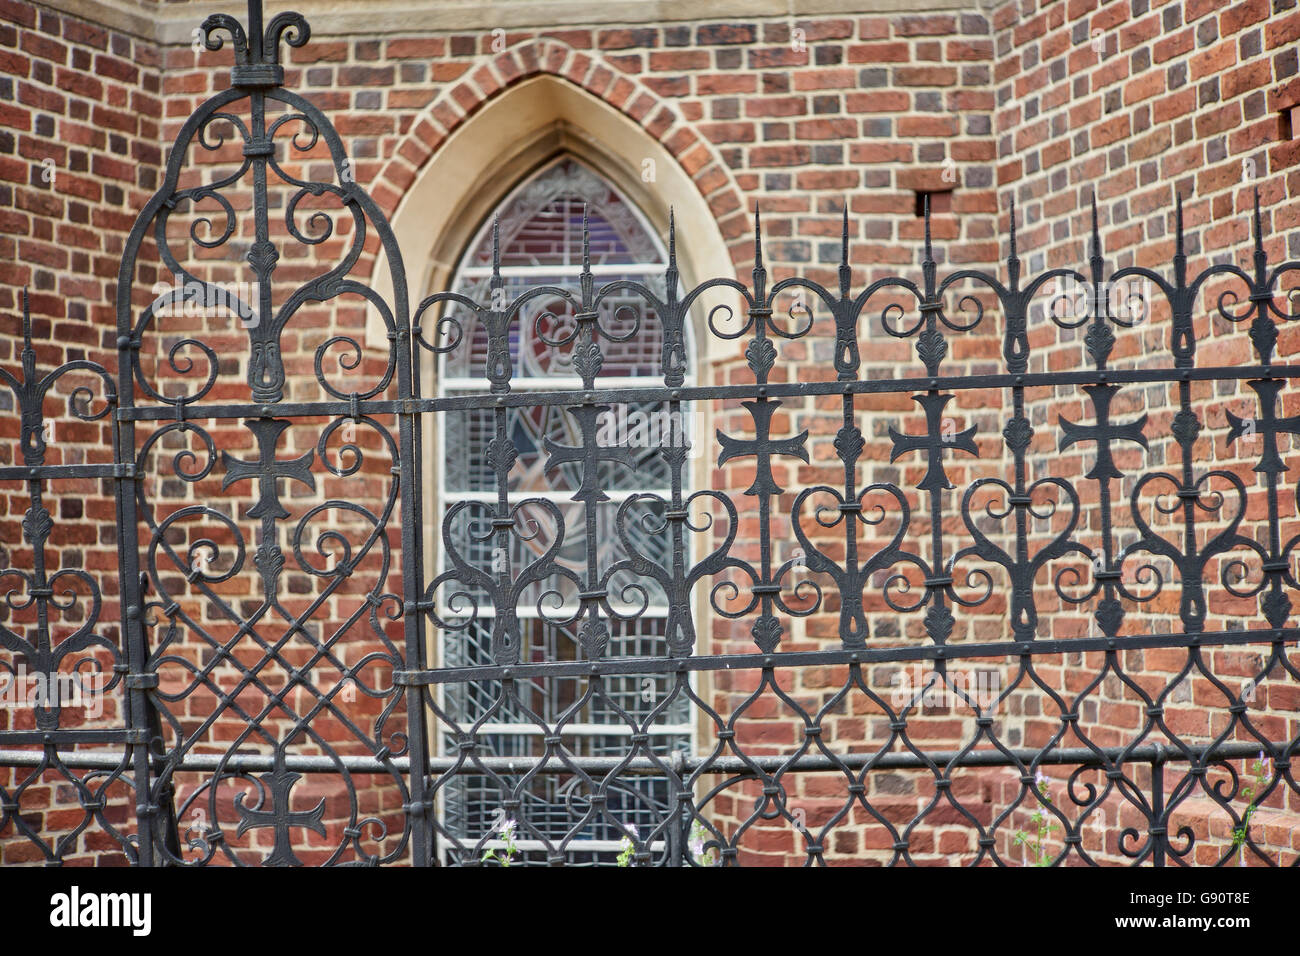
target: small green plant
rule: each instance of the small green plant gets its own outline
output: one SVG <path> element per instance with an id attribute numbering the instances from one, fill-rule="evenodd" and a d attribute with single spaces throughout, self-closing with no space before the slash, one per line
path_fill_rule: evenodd
<path id="1" fill-rule="evenodd" d="M 700 866 L 717 866 L 717 860 L 715 852 L 705 846 L 709 833 L 704 824 L 697 820 L 692 824 L 688 846 L 693 862 Z M 627 829 L 632 836 L 623 836 L 620 842 L 620 852 L 615 862 L 618 867 L 634 867 L 635 841 L 639 836 L 636 826 L 629 825 Z"/>
<path id="2" fill-rule="evenodd" d="M 1251 819 L 1257 809 L 1262 791 L 1266 789 L 1272 780 L 1271 758 L 1267 758 L 1262 749 L 1250 769 L 1254 776 L 1255 787 L 1242 787 L 1241 795 L 1250 801 L 1244 813 L 1240 825 L 1233 830 L 1233 848 L 1238 849 L 1239 866 L 1246 866 L 1245 851 L 1248 838 Z"/>
<path id="3" fill-rule="evenodd" d="M 634 865 L 633 858 L 635 851 L 634 839 L 639 836 L 636 827 L 629 825 L 627 829 L 631 832 L 632 836 L 623 836 L 620 843 L 620 852 L 615 863 L 619 867 L 629 867 Z"/>
<path id="4" fill-rule="evenodd" d="M 500 826 L 501 839 L 505 844 L 500 854 L 494 849 L 487 849 L 484 853 L 481 860 L 482 863 L 497 862 L 504 867 L 510 866 L 517 852 L 515 837 L 516 820 L 507 819 Z"/>
<path id="5" fill-rule="evenodd" d="M 702 822 L 695 820 L 692 825 L 688 847 L 691 853 L 693 861 L 700 866 L 716 866 L 717 862 L 714 851 L 705 847 L 709 832 Z"/>
<path id="6" fill-rule="evenodd" d="M 1033 861 L 1032 865 L 1036 867 L 1045 867 L 1051 864 L 1051 854 L 1047 845 L 1050 834 L 1059 828 L 1047 811 L 1045 807 L 1039 806 L 1031 816 L 1030 821 L 1036 828 L 1036 836 L 1032 837 L 1021 830 L 1017 830 L 1014 835 L 1014 844 L 1027 847 L 1032 855 Z M 1046 804 L 1050 804 L 1049 781 L 1040 769 L 1036 773 L 1036 788 Z"/>

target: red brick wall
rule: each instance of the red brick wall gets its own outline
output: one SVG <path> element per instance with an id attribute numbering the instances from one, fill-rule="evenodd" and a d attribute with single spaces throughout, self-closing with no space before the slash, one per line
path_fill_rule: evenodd
<path id="1" fill-rule="evenodd" d="M 994 81 L 999 203 L 1004 218 L 1013 199 L 1021 227 L 1021 253 L 1032 272 L 1054 267 L 1087 268 L 1091 197 L 1095 189 L 1106 269 L 1139 264 L 1170 278 L 1175 247 L 1175 195 L 1182 196 L 1188 275 L 1226 261 L 1252 271 L 1251 211 L 1256 188 L 1260 196 L 1263 247 L 1274 266 L 1298 253 L 1296 145 L 1277 114 L 1295 104 L 1296 45 L 1300 16 L 1293 3 L 1073 3 L 1000 5 L 993 17 L 998 36 Z M 1203 384 L 1191 388 L 1191 406 L 1204 426 L 1193 453 L 1196 472 L 1222 468 L 1236 474 L 1247 488 L 1247 522 L 1266 514 L 1264 477 L 1252 472 L 1260 444 L 1227 446 L 1226 408 L 1245 418 L 1259 414 L 1253 391 Z M 1183 456 L 1169 431 L 1179 405 L 1178 388 L 1127 388 L 1113 407 L 1118 421 L 1149 414 L 1150 451 L 1127 445 L 1120 469 L 1180 471 Z M 1208 283 L 1195 308 L 1196 366 L 1257 363 L 1244 327 L 1215 315 L 1219 295 L 1226 289 L 1243 301 L 1247 292 L 1240 282 Z M 1197 670 L 1164 700 L 1167 726 L 1188 743 L 1205 743 L 1227 730 L 1226 695 Z M 1170 367 L 1170 313 L 1157 294 L 1149 319 L 1117 339 L 1110 368 Z M 1275 667 L 1254 693 L 1246 717 L 1270 739 L 1291 739 L 1297 734 L 1295 681 Z M 1269 645 L 1207 652 L 1204 667 L 1235 694 L 1244 694 L 1268 661 Z M 1100 732 L 1095 739 L 1127 744 L 1141 716 L 1136 695 L 1108 679 L 1098 694 Z M 1208 862 L 1222 851 L 1226 815 L 1199 817 L 1212 802 L 1196 787 L 1194 797 L 1171 817 L 1171 833 L 1186 823 L 1198 833 L 1197 862 Z M 1089 367 L 1081 333 L 1073 342 L 1044 320 L 1031 340 L 1037 352 L 1030 371 Z M 1150 694 L 1175 685 L 1189 655 L 1173 649 L 1129 653 L 1126 663 Z M 1265 626 L 1253 601 L 1234 600 L 1221 587 L 1208 589 L 1207 630 Z M 1028 396 L 1031 419 L 1090 421 L 1087 401 L 1075 388 L 1059 388 Z M 1162 596 L 1130 614 L 1124 632 L 1178 632 L 1178 587 L 1166 584 Z M 1056 459 L 1055 437 L 1041 428 L 1029 455 L 1052 475 L 1078 475 L 1092 461 L 1091 448 L 1077 445 Z M 1274 793 L 1266 805 L 1291 809 L 1284 826 L 1267 832 L 1268 846 L 1295 849 L 1296 794 Z M 1279 493 L 1283 541 L 1295 532 L 1295 500 L 1285 476 Z M 1056 635 L 1086 633 L 1089 622 L 1065 614 L 1047 624 Z M 1278 362 L 1296 354 L 1294 330 L 1279 322 Z M 1121 539 L 1135 528 L 1121 507 L 1116 524 Z M 1114 483 L 1118 501 L 1127 502 L 1134 482 Z M 1080 531 L 1083 540 L 1099 540 L 1096 526 Z M 1224 564 L 1212 561 L 1206 572 L 1217 580 Z M 1085 671 L 1099 663 L 1099 655 L 1085 655 Z M 1278 303 L 1295 282 L 1282 280 Z M 1238 725 L 1229 739 L 1250 739 Z M 1039 722 L 1037 740 L 1054 729 Z M 1170 791 L 1183 774 L 1168 776 Z M 1216 532 L 1225 522 L 1206 519 Z M 1249 778 L 1245 760 L 1235 769 Z"/>
<path id="2" fill-rule="evenodd" d="M 162 153 L 159 51 L 152 43 L 18 0 L 0 4 L 0 311 L 5 315 L 0 343 L 0 364 L 16 373 L 21 365 L 21 288 L 29 287 L 38 376 L 66 361 L 88 359 L 112 366 L 115 318 L 112 303 L 119 258 L 137 208 L 158 185 Z M 43 501 L 56 523 L 45 555 L 50 569 L 83 567 L 96 578 L 103 598 L 98 632 L 113 642 L 119 641 L 113 484 L 93 479 L 69 479 L 48 483 Z M 0 770 L 0 784 L 12 795 L 19 784 L 29 781 L 19 802 L 23 819 L 35 831 L 60 836 L 74 831 L 85 817 L 73 786 L 56 771 Z M 67 415 L 67 400 L 77 386 L 96 386 L 91 377 L 72 375 L 60 380 L 45 402 L 46 415 L 55 418 L 48 465 L 112 461 L 111 427 L 107 421 L 83 423 Z M 32 556 L 19 526 L 29 502 L 27 484 L 5 482 L 0 510 L 0 538 L 7 567 L 31 568 Z M 120 845 L 94 820 L 68 850 L 70 862 L 123 862 Z M 119 783 L 109 786 L 105 820 L 125 832 L 134 831 L 131 790 Z M 0 463 L 20 463 L 18 422 L 8 390 L 4 390 Z M 10 823 L 0 844 L 0 861 L 38 862 L 44 855 Z M 55 638 L 65 637 L 86 620 L 90 606 L 88 589 L 81 587 L 74 607 L 51 624 Z M 0 731 L 33 729 L 32 711 L 22 708 L 0 709 Z M 119 697 L 104 701 L 103 724 L 120 724 Z M 64 712 L 64 726 L 89 725 L 85 710 Z M 10 611 L 6 624 L 31 624 L 31 614 Z M 98 387 L 94 412 L 103 409 L 103 387 Z M 109 656 L 100 652 L 96 658 L 111 669 Z"/>
<path id="3" fill-rule="evenodd" d="M 915 191 L 953 189 L 951 203 L 937 203 L 932 227 L 940 273 L 968 267 L 1004 275 L 1010 205 L 1014 198 L 1024 269 L 1086 268 L 1090 193 L 1095 186 L 1107 267 L 1142 264 L 1167 272 L 1173 252 L 1173 192 L 1183 193 L 1190 271 L 1224 255 L 1247 264 L 1251 186 L 1260 188 L 1266 248 L 1273 263 L 1298 254 L 1295 140 L 1282 141 L 1277 113 L 1297 103 L 1295 42 L 1300 14 L 1278 4 L 1024 2 L 999 5 L 990 23 L 976 13 L 829 17 L 795 21 L 807 48 L 796 49 L 790 19 L 507 31 L 504 52 L 491 32 L 319 38 L 287 55 L 286 85 L 309 96 L 337 125 L 356 174 L 390 215 L 422 167 L 464 120 L 510 85 L 543 71 L 563 78 L 623 111 L 668 147 L 708 201 L 742 280 L 753 266 L 752 214 L 761 208 L 769 283 L 796 273 L 835 287 L 843 202 L 848 201 L 853 289 L 894 271 L 919 278 L 922 221 L 915 216 Z M 17 286 L 31 284 L 36 335 L 61 344 L 42 348 L 42 362 L 55 363 L 79 348 L 112 367 L 116 260 L 135 213 L 158 183 L 166 148 L 194 107 L 227 85 L 230 53 L 161 48 L 25 4 L 0 4 L 0 49 L 14 92 L 0 96 L 1 311 L 14 315 Z M 913 488 L 925 465 L 917 453 L 890 464 L 889 426 L 917 434 L 925 423 L 907 394 L 859 397 L 855 419 L 867 442 L 858 479 L 903 485 L 914 514 L 912 541 L 928 538 L 928 497 Z M 810 465 L 777 462 L 775 476 L 787 490 L 773 510 L 787 515 L 801 486 L 838 483 L 839 397 L 787 402 L 774 420 L 774 435 L 809 430 Z M 1088 423 L 1092 411 L 1078 389 L 1029 389 L 1031 479 L 1048 473 L 1074 478 L 1086 507 L 1095 509 L 1096 484 L 1077 480 L 1093 459 L 1090 445 L 1056 455 L 1056 414 Z M 971 480 L 1007 474 L 1011 460 L 1000 437 L 1011 396 L 969 391 L 948 406 L 959 430 L 978 425 L 980 459 L 949 454 L 949 515 Z M 109 569 L 113 561 L 110 488 L 68 488 L 87 501 L 84 519 L 71 504 L 55 535 L 70 535 L 62 561 Z M 1131 743 L 1143 718 L 1137 694 L 1112 673 L 1081 710 L 1091 740 L 1104 746 Z M 1123 421 L 1150 414 L 1151 452 L 1123 452 L 1126 471 L 1178 466 L 1180 450 L 1167 436 L 1177 395 L 1127 392 L 1114 410 Z M 1198 383 L 1192 397 L 1205 427 L 1197 452 L 1230 464 L 1251 489 L 1252 518 L 1260 514 L 1258 477 L 1225 446 L 1224 404 L 1248 416 L 1254 393 L 1224 395 Z M 1060 728 L 1058 705 L 1025 682 L 1001 706 L 995 729 L 1009 746 L 1043 746 Z M 879 315 L 891 299 L 882 293 L 865 313 L 860 339 L 865 377 L 920 375 L 914 340 L 886 336 Z M 803 741 L 790 709 L 769 690 L 738 725 L 746 753 L 789 753 Z M 939 806 L 914 835 L 911 856 L 922 863 L 970 859 L 977 847 L 963 816 Z M 832 323 L 819 313 L 810 337 L 783 343 L 771 381 L 831 379 Z M 867 796 L 899 829 L 935 795 L 931 773 L 872 773 Z M 290 397 L 312 395 L 311 355 L 330 329 L 356 327 L 358 311 L 313 310 L 294 325 Z M 990 309 L 976 332 L 950 336 L 946 373 L 1000 371 L 1002 317 Z M 1025 791 L 1014 773 L 954 773 L 953 795 L 989 822 Z M 788 803 L 816 831 L 848 798 L 847 781 L 829 773 L 786 780 Z M 857 808 L 827 844 L 828 860 L 888 861 L 892 837 Z M 1257 728 L 1274 740 L 1297 735 L 1295 682 L 1274 671 L 1251 705 Z M 883 711 L 859 692 L 824 723 L 827 742 L 887 741 Z M 1043 318 L 1031 325 L 1032 371 L 1076 369 L 1084 360 L 1082 333 L 1063 333 Z M 938 749 L 962 746 L 976 729 L 968 710 L 932 707 L 908 721 L 912 739 Z M 1208 740 L 1206 709 L 1224 704 L 1201 675 L 1171 698 L 1168 725 L 1189 740 Z M 742 862 L 802 862 L 803 838 L 783 822 L 748 829 L 740 841 Z M 783 688 L 811 715 L 845 685 L 847 667 L 777 672 Z M 1250 358 L 1243 330 L 1208 315 L 1198 311 L 1199 363 L 1233 364 Z M 1038 580 L 1042 634 L 1059 638 L 1095 632 L 1089 604 L 1076 609 L 1053 598 L 1047 571 Z M 839 646 L 837 597 L 830 587 L 822 613 L 787 624 L 783 651 Z M 920 613 L 899 616 L 878 598 L 879 579 L 866 595 L 873 645 L 925 640 Z M 1118 338 L 1114 369 L 1154 360 L 1167 340 L 1168 316 L 1157 307 L 1149 323 Z M 997 640 L 1007 633 L 1006 603 L 998 592 L 975 610 L 958 610 L 953 642 Z M 1186 652 L 1128 651 L 1124 667 L 1154 696 L 1182 670 Z M 1101 653 L 1035 664 L 1044 686 L 1077 694 L 1104 665 Z M 716 799 L 704 815 L 732 835 L 762 790 L 743 784 Z M 1206 668 L 1239 692 L 1261 647 L 1207 652 Z M 725 716 L 758 687 L 756 672 L 713 677 L 709 700 Z M 752 652 L 751 621 L 713 621 L 709 651 Z M 1166 586 L 1165 597 L 1125 627 L 1177 628 L 1177 589 Z M 740 461 L 713 474 L 743 508 L 753 462 Z M 1115 841 L 1128 820 L 1118 799 L 1106 803 L 1104 860 L 1121 861 Z M 1249 602 L 1218 601 L 1207 629 L 1259 618 Z M 276 275 L 304 274 L 339 253 L 347 223 L 330 242 Z M 1013 830 L 1030 828 L 1025 804 L 998 829 L 998 851 L 1014 862 Z M 724 434 L 746 435 L 748 412 L 731 402 L 715 410 Z M 717 384 L 753 382 L 740 349 L 714 373 Z M 248 458 L 253 446 L 245 428 L 221 431 L 221 447 Z M 1269 846 L 1296 848 L 1293 815 L 1266 834 Z M 896 669 L 879 667 L 863 677 L 887 701 Z M 9 530 L 20 522 L 26 489 L 6 489 Z M 384 497 L 362 483 L 347 487 L 348 498 L 374 507 Z M 243 371 L 236 360 L 223 366 L 223 387 L 238 395 Z M 758 540 L 747 522 L 734 553 L 752 561 Z M 105 454 L 103 428 L 78 440 L 85 455 Z M 1294 532 L 1294 495 L 1283 485 L 1284 539 Z M 969 542 L 957 518 L 944 529 L 954 550 Z M 1194 825 L 1214 833 L 1223 853 L 1222 812 Z M 1008 687 L 1018 666 L 993 660 L 988 665 Z M 784 531 L 775 554 L 788 560 L 798 543 Z M 306 425 L 291 447 L 296 456 L 315 443 Z M 155 274 L 143 271 L 136 301 L 143 306 Z M 0 362 L 18 363 L 12 337 L 4 338 Z M 109 580 L 102 620 L 118 620 Z M 22 840 L 5 845 L 6 860 L 29 853 Z M 176 505 L 217 492 L 187 487 Z M 186 719 L 198 719 L 209 697 L 197 695 Z M 1294 352 L 1292 330 L 1282 330 L 1281 355 Z M 1100 850 L 1103 836 L 1085 831 L 1085 849 Z M 321 622 L 339 621 L 348 611 L 332 604 Z M 55 181 L 40 179 L 45 158 L 54 159 Z M 1093 545 L 1098 529 L 1085 523 L 1077 536 Z M 382 356 L 359 369 L 359 378 L 376 375 Z M 1126 503 L 1132 485 L 1115 483 L 1116 502 Z M 224 343 L 232 358 L 241 348 L 238 334 Z M 1243 159 L 1259 176 L 1243 180 Z"/>

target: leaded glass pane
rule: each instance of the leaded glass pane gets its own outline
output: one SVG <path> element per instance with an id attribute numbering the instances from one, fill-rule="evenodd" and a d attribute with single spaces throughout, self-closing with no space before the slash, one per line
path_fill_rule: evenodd
<path id="1" fill-rule="evenodd" d="M 446 414 L 441 475 L 444 523 L 456 556 L 475 567 L 517 573 L 546 556 L 564 530 L 554 564 L 587 581 L 587 510 L 595 515 L 595 562 L 600 574 L 629 557 L 615 521 L 627 498 L 650 491 L 662 497 L 628 504 L 624 533 L 635 552 L 664 567 L 672 561 L 665 501 L 672 479 L 662 447 L 699 441 L 688 405 L 675 421 L 659 403 L 611 405 L 598 423 L 597 445 L 626 447 L 634 467 L 601 460 L 597 468 L 598 485 L 612 500 L 590 503 L 572 500 L 583 478 L 581 462 L 553 463 L 544 443 L 580 448 L 585 438 L 570 410 L 557 406 L 466 409 Z M 451 683 L 442 687 L 443 705 L 462 733 L 477 727 L 478 756 L 537 758 L 547 753 L 547 733 L 558 732 L 567 755 L 622 757 L 632 751 L 631 733 L 649 733 L 648 751 L 661 755 L 689 748 L 689 704 L 676 675 L 633 674 L 596 680 L 585 677 L 511 681 L 512 694 L 498 681 Z M 597 290 L 625 278 L 644 284 L 660 300 L 666 299 L 664 248 L 631 206 L 602 178 L 570 158 L 545 168 L 508 197 L 499 209 L 500 269 L 507 303 L 527 289 L 553 285 L 578 296 L 584 208 Z M 569 835 L 565 860 L 578 864 L 610 864 L 622 833 L 605 818 L 570 833 L 589 808 L 590 786 L 575 774 L 532 775 L 518 808 L 520 863 L 546 860 L 537 833 L 555 842 Z M 571 306 L 557 293 L 530 301 L 511 324 L 508 336 L 513 390 L 555 380 L 558 387 L 573 388 L 572 344 L 552 345 L 575 327 Z M 599 306 L 600 326 L 620 342 L 601 337 L 602 378 L 639 379 L 652 387 L 663 383 L 661 318 L 645 297 L 617 292 Z M 521 593 L 517 605 L 524 663 L 577 661 L 584 656 L 573 624 L 558 623 L 578 612 L 580 586 L 562 574 L 550 574 Z M 644 611 L 629 621 L 610 619 L 608 656 L 665 657 L 666 596 L 658 582 L 621 570 L 606 581 L 610 606 L 624 615 Z M 433 597 L 441 618 L 458 626 L 440 631 L 442 666 L 463 667 L 492 663 L 492 630 L 497 612 L 487 591 L 450 582 Z M 442 792 L 442 810 L 448 830 L 470 844 L 490 833 L 517 778 L 462 771 Z M 462 344 L 444 358 L 438 374 L 441 395 L 481 395 L 487 380 L 488 334 L 469 309 L 453 306 L 442 314 L 461 324 Z M 617 821 L 648 835 L 674 808 L 667 779 L 648 774 L 622 780 L 608 792 L 607 808 Z M 492 232 L 489 220 L 459 265 L 451 289 L 485 306 L 491 302 Z M 487 447 L 497 435 L 498 413 L 518 454 L 505 483 L 517 521 L 505 538 L 491 528 L 498 488 Z M 441 568 L 455 567 L 445 542 L 439 542 Z M 451 753 L 457 744 L 449 733 L 442 744 Z M 652 848 L 657 856 L 667 850 L 662 839 Z M 542 497 L 552 505 L 517 498 Z M 648 727 L 649 715 L 667 701 Z"/>

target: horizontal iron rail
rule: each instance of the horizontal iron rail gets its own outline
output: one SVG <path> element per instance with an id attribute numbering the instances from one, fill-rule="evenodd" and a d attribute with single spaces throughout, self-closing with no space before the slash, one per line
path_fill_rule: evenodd
<path id="1" fill-rule="evenodd" d="M 1077 370 L 1046 373 L 929 376 L 851 381 L 803 381 L 782 383 L 717 386 L 618 388 L 595 388 L 587 390 L 517 391 L 505 394 L 482 393 L 428 398 L 393 400 L 358 400 L 356 410 L 363 415 L 413 414 L 493 407 L 524 407 L 581 404 L 587 401 L 605 403 L 625 398 L 651 402 L 797 397 L 960 389 L 965 390 L 1048 387 L 1064 385 L 1177 383 L 1184 381 L 1209 381 L 1300 378 L 1300 365 L 1256 365 L 1186 369 Z M 351 414 L 352 404 L 346 400 L 322 402 L 279 402 L 273 405 L 242 403 L 189 404 L 184 411 L 184 419 L 335 416 Z M 177 420 L 174 404 L 119 408 L 116 413 L 119 421 Z"/>
<path id="2" fill-rule="evenodd" d="M 125 477 L 126 475 L 119 465 L 110 463 L 97 464 L 25 466 L 0 466 L 0 481 L 40 479 L 49 480 L 87 478 L 102 478 Z"/>
<path id="3" fill-rule="evenodd" d="M 61 729 L 53 731 L 0 731 L 0 745 L 44 745 L 53 743 L 58 745 L 79 744 L 146 743 L 145 737 L 139 731 L 120 727 L 97 729 Z"/>
<path id="4" fill-rule="evenodd" d="M 1002 657 L 1016 657 L 1117 650 L 1255 644 L 1282 644 L 1300 640 L 1300 627 L 1241 631 L 1159 634 L 1112 638 L 1101 637 L 970 644 L 956 644 L 778 653 L 713 655 L 678 658 L 607 658 L 596 661 L 546 662 L 445 668 L 404 672 L 404 683 L 442 684 L 541 676 L 595 676 L 790 667 L 816 665 L 897 663 L 927 660 L 957 660 Z"/>
<path id="5" fill-rule="evenodd" d="M 750 774 L 755 766 L 762 772 L 831 772 L 846 769 L 928 769 L 935 766 L 976 767 L 1059 765 L 1105 766 L 1121 760 L 1125 764 L 1204 762 L 1252 757 L 1264 747 L 1257 742 L 1233 741 L 1214 746 L 1188 746 L 1187 751 L 1159 743 L 1129 748 L 1064 748 L 1045 751 L 1030 749 L 981 749 L 965 753 L 955 750 L 914 753 L 850 753 L 831 758 L 819 753 L 794 757 L 779 755 L 757 755 L 748 757 L 665 755 L 657 759 L 583 756 L 505 757 L 431 757 L 428 762 L 429 773 L 443 774 L 455 770 L 469 775 L 485 770 L 500 774 L 595 772 L 615 772 L 655 776 L 667 766 L 677 773 Z M 350 773 L 409 773 L 409 758 L 401 757 L 381 761 L 369 756 L 287 755 L 283 759 L 286 770 L 307 773 L 338 773 L 340 764 Z M 275 757 L 261 754 L 187 754 L 171 770 L 205 772 L 219 770 L 237 773 L 267 772 L 275 769 Z M 120 767 L 126 756 L 123 752 L 60 751 L 59 762 L 69 769 L 105 770 Z M 0 767 L 37 767 L 45 760 L 45 751 L 0 750 Z M 1268 747 L 1274 754 L 1285 753 L 1291 742 L 1269 742 Z M 160 768 L 165 763 L 155 757 Z"/>

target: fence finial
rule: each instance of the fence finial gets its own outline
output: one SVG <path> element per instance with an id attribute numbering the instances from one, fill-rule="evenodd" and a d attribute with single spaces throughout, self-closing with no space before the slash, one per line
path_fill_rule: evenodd
<path id="1" fill-rule="evenodd" d="M 1010 224 L 1010 251 L 1009 260 L 1017 260 L 1017 223 L 1015 201 L 1014 196 L 1010 196 L 1010 212 L 1009 216 Z"/>
<path id="2" fill-rule="evenodd" d="M 588 215 L 588 206 L 585 202 L 583 206 L 582 229 L 582 269 L 584 273 L 590 272 L 590 249 Z"/>
<path id="3" fill-rule="evenodd" d="M 1091 219 L 1092 223 L 1091 258 L 1096 261 L 1101 260 L 1101 249 L 1098 214 L 1096 198 L 1096 193 L 1095 188 L 1091 191 Z"/>
<path id="4" fill-rule="evenodd" d="M 291 47 L 302 47 L 310 39 L 310 28 L 303 15 L 293 12 L 278 13 L 265 27 L 261 0 L 248 0 L 247 29 L 233 16 L 224 13 L 208 15 L 200 27 L 204 48 L 213 51 L 219 50 L 224 42 L 216 33 L 223 30 L 230 34 L 235 57 L 231 77 L 233 87 L 266 88 L 283 85 L 284 73 L 279 61 L 279 46 L 282 39 Z"/>
<path id="5" fill-rule="evenodd" d="M 924 229 L 925 257 L 927 261 L 932 261 L 931 216 L 930 193 L 925 193 L 923 201 Z"/>
<path id="6" fill-rule="evenodd" d="M 494 217 L 492 237 L 492 257 L 493 277 L 494 281 L 500 278 L 500 220 L 499 215 Z"/>
<path id="7" fill-rule="evenodd" d="M 1176 190 L 1175 226 L 1176 240 L 1175 258 L 1180 259 L 1185 258 L 1184 223 L 1183 214 L 1183 206 L 1181 192 Z"/>
<path id="8" fill-rule="evenodd" d="M 31 324 L 29 300 L 29 287 L 24 285 L 22 294 L 23 310 L 23 323 L 24 351 L 30 350 L 32 346 L 31 333 Z"/>
<path id="9" fill-rule="evenodd" d="M 675 272 L 677 267 L 676 260 L 675 237 L 675 209 L 670 205 L 669 240 L 669 268 Z"/>
<path id="10" fill-rule="evenodd" d="M 842 218 L 841 259 L 839 270 L 840 290 L 842 298 L 848 298 L 851 281 L 851 268 L 849 264 L 849 244 L 848 201 L 846 196 L 844 201 Z"/>
<path id="11" fill-rule="evenodd" d="M 756 203 L 754 218 L 755 250 L 755 271 L 759 270 L 763 268 L 762 244 L 761 219 L 761 212 L 759 207 Z"/>
<path id="12" fill-rule="evenodd" d="M 24 285 L 23 292 L 23 330 L 24 344 L 20 359 L 24 375 L 24 380 L 29 386 L 36 381 L 36 356 L 33 344 L 28 285 Z M 35 403 L 36 407 L 35 412 L 38 421 L 41 411 L 41 404 L 39 399 Z"/>
<path id="13" fill-rule="evenodd" d="M 1255 254 L 1257 258 L 1261 256 L 1263 252 L 1262 237 L 1262 219 L 1259 189 L 1257 185 L 1253 187 L 1253 226 L 1255 246 Z"/>
<path id="14" fill-rule="evenodd" d="M 1009 281 L 1013 289 L 1018 288 L 1020 272 L 1020 261 L 1018 257 L 1017 238 L 1017 223 L 1015 201 L 1014 196 L 1010 196 L 1010 208 L 1008 272 Z"/>
<path id="15" fill-rule="evenodd" d="M 263 42 L 264 21 L 262 4 L 261 0 L 247 0 L 249 44 L 250 58 L 255 62 L 262 59 L 265 52 Z"/>

